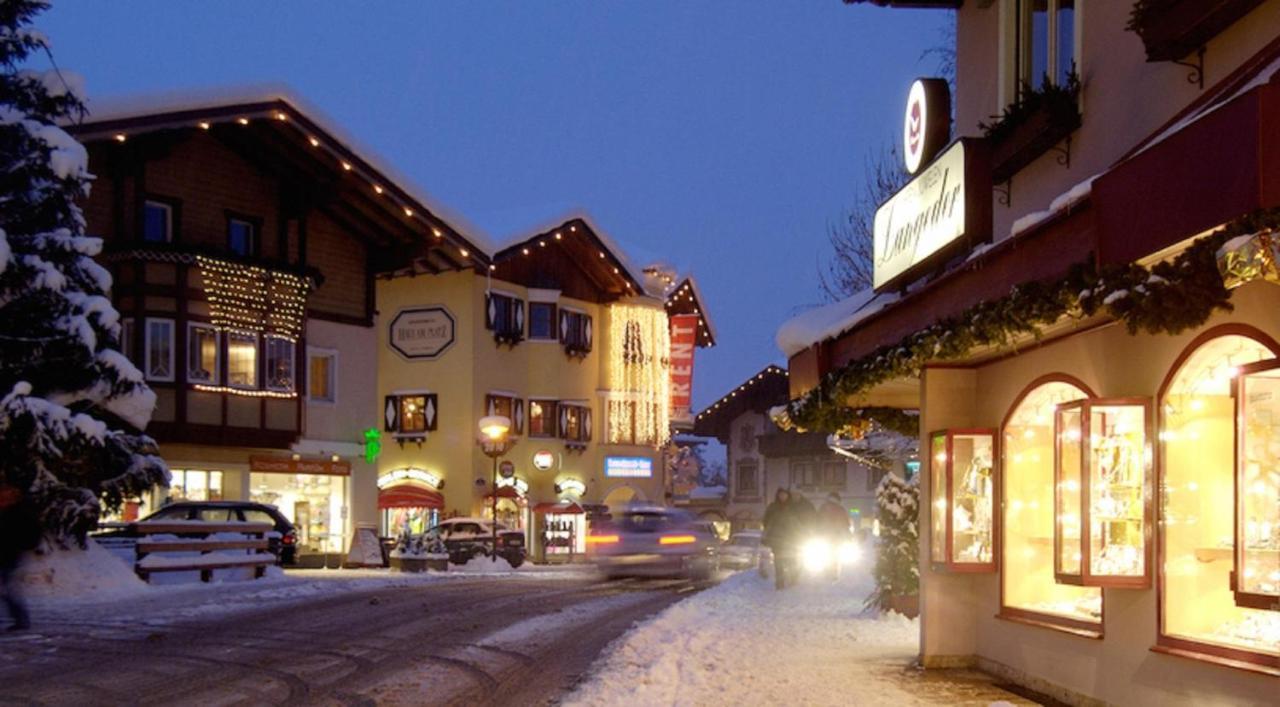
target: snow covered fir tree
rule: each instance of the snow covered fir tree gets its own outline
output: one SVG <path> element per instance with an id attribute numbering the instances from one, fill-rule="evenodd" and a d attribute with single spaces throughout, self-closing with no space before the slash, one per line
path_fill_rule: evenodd
<path id="1" fill-rule="evenodd" d="M 121 328 L 118 314 L 109 300 L 110 274 L 92 259 L 101 251 L 102 241 L 85 235 L 85 221 L 76 201 L 87 195 L 92 177 L 87 170 L 87 151 L 58 125 L 81 116 L 84 108 L 73 78 L 55 69 L 37 71 L 26 68 L 30 59 L 49 57 L 48 41 L 30 23 L 48 4 L 30 0 L 0 1 L 0 233 L 0 482 L 24 490 L 37 505 L 47 535 L 60 544 L 83 541 L 102 513 L 156 485 L 168 483 L 169 474 L 151 439 L 144 435 L 156 398 L 132 363 L 119 352 Z"/>
<path id="2" fill-rule="evenodd" d="M 893 609 L 904 611 L 904 606 L 898 602 L 919 592 L 919 576 L 918 555 L 919 543 L 918 520 L 919 492 L 918 477 L 907 481 L 891 472 L 883 478 L 876 491 L 880 535 L 873 572 L 876 587 L 866 604 L 884 611 Z"/>

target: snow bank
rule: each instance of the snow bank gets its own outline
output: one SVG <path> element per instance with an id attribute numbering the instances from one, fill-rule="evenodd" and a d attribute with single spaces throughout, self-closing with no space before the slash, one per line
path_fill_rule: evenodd
<path id="1" fill-rule="evenodd" d="M 869 289 L 841 301 L 814 308 L 792 318 L 781 325 L 776 336 L 776 344 L 787 356 L 791 356 L 818 342 L 833 338 L 853 328 L 862 321 L 898 300 L 897 293 L 883 293 L 878 295 Z"/>
<path id="2" fill-rule="evenodd" d="M 613 643 L 596 665 L 591 678 L 564 701 L 572 705 L 644 704 L 648 705 L 827 704 L 913 704 L 917 702 L 896 677 L 918 652 L 918 623 L 898 615 L 864 614 L 861 604 L 872 588 L 865 567 L 855 576 L 834 584 L 811 581 L 781 592 L 755 572 L 743 572 L 662 612 Z"/>
<path id="3" fill-rule="evenodd" d="M 128 562 L 90 540 L 86 550 L 74 549 L 65 550 L 49 549 L 39 555 L 30 555 L 19 574 L 19 581 L 25 594 L 36 599 L 72 599 L 80 597 L 91 597 L 95 599 L 118 599 L 139 597 L 151 589 L 138 578 Z"/>

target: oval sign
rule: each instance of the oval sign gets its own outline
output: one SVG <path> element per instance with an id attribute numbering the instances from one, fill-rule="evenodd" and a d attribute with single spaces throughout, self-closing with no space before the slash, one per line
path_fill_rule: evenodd
<path id="1" fill-rule="evenodd" d="M 945 79 L 929 78 L 916 79 L 910 89 L 904 118 L 903 137 L 903 150 L 905 166 L 909 174 L 915 175 L 936 156 L 949 140 L 950 132 L 950 89 Z"/>
<path id="2" fill-rule="evenodd" d="M 534 454 L 532 462 L 536 470 L 545 471 L 552 469 L 555 463 L 555 456 L 551 451 L 545 450 L 540 450 Z"/>
<path id="3" fill-rule="evenodd" d="M 515 473 L 515 464 L 508 460 L 506 461 L 502 461 L 499 466 L 499 473 L 503 478 L 508 479 L 512 478 Z"/>

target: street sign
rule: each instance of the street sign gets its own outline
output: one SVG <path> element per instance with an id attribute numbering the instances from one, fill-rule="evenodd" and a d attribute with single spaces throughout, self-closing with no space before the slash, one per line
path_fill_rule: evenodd
<path id="1" fill-rule="evenodd" d="M 499 474 L 503 477 L 501 478 L 509 479 L 513 477 L 515 473 L 515 464 L 508 460 L 500 463 L 499 468 Z"/>

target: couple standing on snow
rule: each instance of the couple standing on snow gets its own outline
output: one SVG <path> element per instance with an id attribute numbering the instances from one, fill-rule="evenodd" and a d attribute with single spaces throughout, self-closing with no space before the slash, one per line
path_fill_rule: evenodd
<path id="1" fill-rule="evenodd" d="M 807 541 L 815 537 L 826 538 L 835 548 L 849 539 L 849 517 L 840 502 L 838 494 L 831 492 L 818 510 L 801 494 L 793 495 L 788 489 L 780 488 L 775 493 L 775 497 L 766 510 L 763 522 L 764 526 L 763 543 L 772 549 L 774 560 L 775 585 L 778 590 L 795 583 L 801 546 Z M 839 564 L 832 559 L 828 572 L 833 579 L 838 576 Z"/>
<path id="2" fill-rule="evenodd" d="M 17 587 L 17 571 L 25 553 L 34 549 L 40 541 L 41 531 L 38 515 L 20 489 L 0 481 L 0 598 L 6 605 L 13 622 L 8 631 L 20 631 L 30 627 L 29 615 Z"/>

